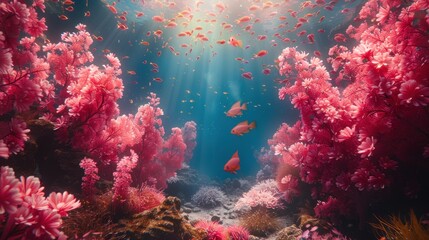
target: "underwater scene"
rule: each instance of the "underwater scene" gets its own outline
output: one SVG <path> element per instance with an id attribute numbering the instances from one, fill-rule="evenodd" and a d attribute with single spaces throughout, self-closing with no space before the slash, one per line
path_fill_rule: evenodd
<path id="1" fill-rule="evenodd" d="M 84 239 L 203 240 L 371 240 L 429 240 L 429 0 L 79 0 L 0 0 L 0 239 Z"/>

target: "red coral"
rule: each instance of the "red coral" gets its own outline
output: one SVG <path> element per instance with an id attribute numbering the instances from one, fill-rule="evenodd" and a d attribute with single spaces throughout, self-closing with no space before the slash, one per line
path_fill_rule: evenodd
<path id="1" fill-rule="evenodd" d="M 388 188 L 392 192 L 412 192 L 403 188 L 405 182 L 418 184 L 418 179 L 427 179 L 428 167 L 424 160 L 427 155 L 429 114 L 426 108 L 429 102 L 429 83 L 427 79 L 429 72 L 429 44 L 427 34 L 429 27 L 425 11 L 429 6 L 427 1 L 420 0 L 409 3 L 398 1 L 371 0 L 365 3 L 356 20 L 357 26 L 350 26 L 346 33 L 357 41 L 357 45 L 352 49 L 338 45 L 330 48 L 328 61 L 334 69 L 330 74 L 323 65 L 320 59 L 308 57 L 306 53 L 300 52 L 295 48 L 285 48 L 278 58 L 280 74 L 286 78 L 281 82 L 285 84 L 279 91 L 279 99 L 290 97 L 291 103 L 300 111 L 301 117 L 297 131 L 299 135 L 292 137 L 287 132 L 287 126 L 283 125 L 269 142 L 272 151 L 281 158 L 281 163 L 296 171 L 278 171 L 277 179 L 280 189 L 287 192 L 290 187 L 283 186 L 281 179 L 285 183 L 292 183 L 298 191 L 301 186 L 312 188 L 311 197 L 320 202 L 315 208 L 317 215 L 335 218 L 339 215 L 358 216 L 363 220 L 364 212 L 369 205 L 389 197 L 379 195 L 382 190 Z M 357 212 L 352 212 L 346 205 L 356 205 Z M 416 185 L 413 196 L 423 189 Z M 299 182 L 289 181 L 293 177 Z M 374 20 L 378 24 L 370 25 Z M 278 165 L 279 170 L 284 165 Z"/>
<path id="2" fill-rule="evenodd" d="M 126 156 L 121 159 L 117 165 L 116 170 L 113 174 L 114 179 L 113 192 L 113 200 L 118 204 L 128 199 L 129 195 L 128 193 L 130 185 L 132 181 L 131 174 L 130 174 L 137 164 L 138 158 L 137 154 L 133 151 L 131 151 L 131 156 Z"/>
<path id="3" fill-rule="evenodd" d="M 89 158 L 86 158 L 82 159 L 79 165 L 80 167 L 84 169 L 84 175 L 82 178 L 82 191 L 84 196 L 90 199 L 92 198 L 95 192 L 95 182 L 99 180 L 98 169 L 96 165 L 95 161 Z"/>

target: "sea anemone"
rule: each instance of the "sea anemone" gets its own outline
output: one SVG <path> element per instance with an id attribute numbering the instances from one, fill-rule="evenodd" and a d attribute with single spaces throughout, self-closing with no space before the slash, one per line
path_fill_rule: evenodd
<path id="1" fill-rule="evenodd" d="M 219 206 L 222 202 L 226 198 L 224 193 L 219 188 L 215 187 L 205 186 L 206 187 L 201 187 L 199 191 L 197 191 L 197 193 L 193 195 L 192 200 L 197 206 L 204 208 L 211 208 Z"/>
<path id="2" fill-rule="evenodd" d="M 246 228 L 243 227 L 238 225 L 234 225 L 230 226 L 229 225 L 226 229 L 225 227 L 224 235 L 226 240 L 248 240 L 249 238 L 249 233 Z"/>
<path id="3" fill-rule="evenodd" d="M 270 210 L 262 208 L 256 209 L 249 212 L 242 216 L 240 220 L 240 224 L 248 230 L 250 234 L 260 237 L 266 237 L 276 231 L 280 229 L 280 224 L 278 220 Z"/>
<path id="4" fill-rule="evenodd" d="M 206 221 L 202 220 L 203 221 L 199 221 L 195 224 L 195 228 L 199 229 L 203 229 L 207 234 L 207 240 L 223 240 L 223 226 L 215 222 L 210 221 Z"/>

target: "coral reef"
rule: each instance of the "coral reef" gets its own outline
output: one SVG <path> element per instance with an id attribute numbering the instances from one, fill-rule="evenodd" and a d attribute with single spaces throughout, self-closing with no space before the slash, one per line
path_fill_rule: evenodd
<path id="1" fill-rule="evenodd" d="M 283 124 L 269 141 L 271 151 L 275 156 L 272 160 L 275 166 L 286 165 L 291 171 L 279 170 L 277 177 L 279 188 L 290 203 L 298 197 L 303 197 L 310 200 L 317 216 L 340 222 L 340 218 L 347 217 L 352 220 L 359 218 L 361 230 L 367 222 L 367 217 L 372 205 L 392 199 L 418 199 L 422 202 L 427 202 L 428 177 L 429 167 L 427 163 L 429 138 L 428 120 L 429 88 L 427 77 L 429 70 L 428 34 L 429 26 L 425 12 L 429 6 L 426 0 L 409 1 L 398 1 L 370 0 L 365 3 L 359 13 L 354 24 L 347 29 L 348 36 L 357 43 L 352 49 L 338 44 L 329 50 L 329 70 L 318 57 L 312 57 L 294 47 L 285 48 L 277 59 L 279 64 L 279 73 L 284 77 L 283 86 L 279 91 L 279 98 L 284 99 L 288 97 L 293 105 L 300 113 L 300 120 L 292 126 Z M 351 43 L 344 34 L 336 34 L 335 40 L 341 39 Z M 404 200 L 403 204 L 413 204 Z M 310 191 L 302 191 L 303 187 Z"/>
<path id="2" fill-rule="evenodd" d="M 157 207 L 139 214 L 134 215 L 132 219 L 128 220 L 122 220 L 118 226 L 112 230 L 112 232 L 106 234 L 104 239 L 141 239 L 164 240 L 189 240 L 193 239 L 198 240 L 207 239 L 204 231 L 194 228 L 185 218 L 181 216 L 180 211 L 181 203 L 179 199 L 174 197 L 167 197 L 161 205 Z"/>
<path id="3" fill-rule="evenodd" d="M 198 192 L 193 195 L 192 200 L 197 206 L 204 208 L 212 208 L 220 205 L 225 199 L 225 194 L 218 187 L 206 186 L 202 186 L 198 191 Z"/>

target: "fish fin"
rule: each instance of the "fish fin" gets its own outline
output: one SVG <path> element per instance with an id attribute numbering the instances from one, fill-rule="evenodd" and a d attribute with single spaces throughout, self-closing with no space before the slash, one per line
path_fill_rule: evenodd
<path id="1" fill-rule="evenodd" d="M 247 110 L 247 104 L 245 103 L 243 103 L 241 107 L 242 110 Z"/>
<path id="2" fill-rule="evenodd" d="M 240 101 L 237 101 L 237 102 L 233 104 L 231 108 L 239 108 L 240 106 Z"/>
<path id="3" fill-rule="evenodd" d="M 238 152 L 238 151 L 237 149 L 235 153 L 234 153 L 232 157 L 237 157 L 238 158 L 239 157 Z"/>
<path id="4" fill-rule="evenodd" d="M 256 122 L 254 121 L 255 122 L 250 123 L 249 128 L 249 130 L 252 129 L 256 128 Z"/>
<path id="5" fill-rule="evenodd" d="M 237 125 L 244 125 L 242 124 L 248 125 L 248 121 L 246 120 L 241 122 Z"/>

